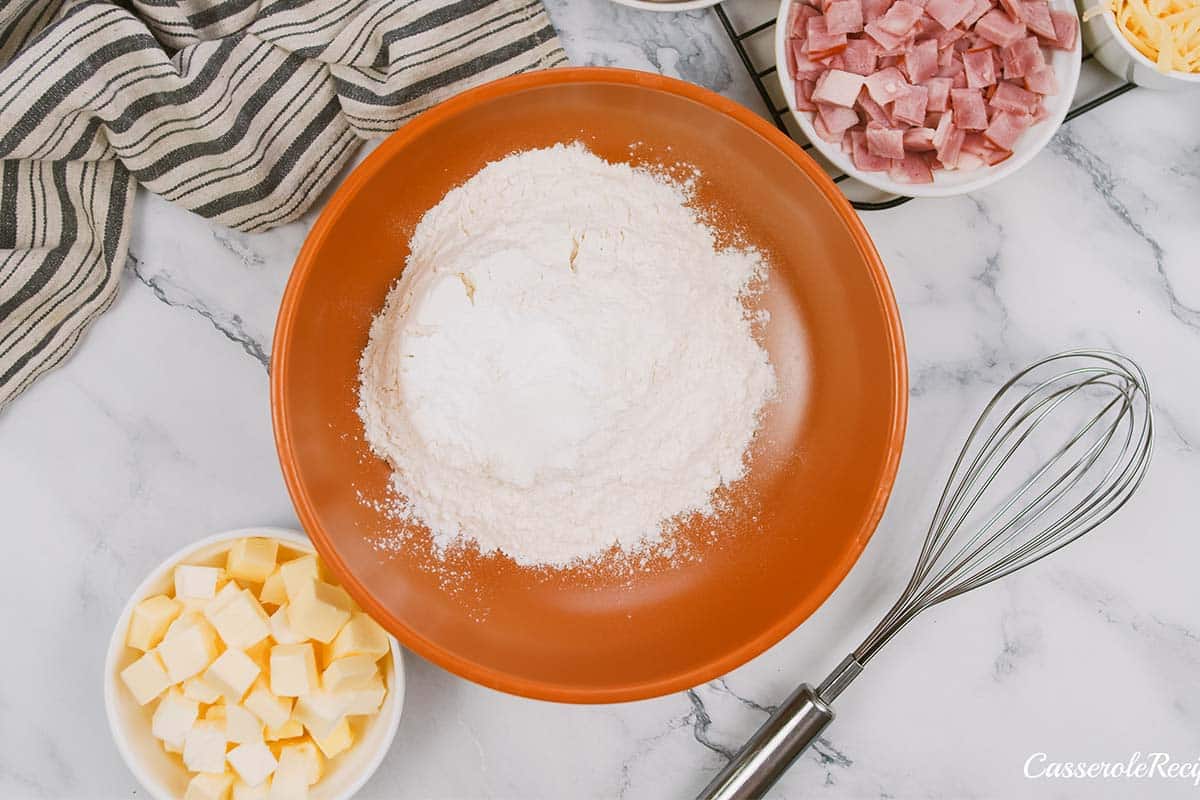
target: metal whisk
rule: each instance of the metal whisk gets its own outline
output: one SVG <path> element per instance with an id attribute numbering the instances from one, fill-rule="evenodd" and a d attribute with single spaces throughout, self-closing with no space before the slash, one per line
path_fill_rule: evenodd
<path id="1" fill-rule="evenodd" d="M 731 761 L 698 796 L 707 800 L 729 800 L 762 797 L 835 716 L 830 705 L 897 632 L 925 609 L 1006 576 L 1060 549 L 1105 521 L 1129 499 L 1144 476 L 1152 452 L 1153 424 L 1148 387 L 1143 371 L 1128 357 L 1103 351 L 1072 351 L 1048 357 L 1021 371 L 996 393 L 974 426 L 950 474 L 910 580 L 899 599 L 865 640 L 815 689 L 803 683 L 780 706 Z"/>

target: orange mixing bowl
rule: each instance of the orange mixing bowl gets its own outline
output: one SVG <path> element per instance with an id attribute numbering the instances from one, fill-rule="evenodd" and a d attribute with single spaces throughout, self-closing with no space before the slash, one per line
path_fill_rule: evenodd
<path id="1" fill-rule="evenodd" d="M 796 144 L 743 107 L 706 90 L 672 79 L 622 69 L 558 69 L 512 77 L 469 91 L 420 116 L 382 143 L 336 192 L 313 228 L 296 262 L 280 310 L 272 355 L 271 390 L 275 434 L 284 476 L 302 524 L 327 563 L 356 600 L 411 649 L 461 676 L 504 691 L 556 701 L 605 702 L 641 699 L 693 687 L 735 668 L 779 640 L 815 610 L 855 563 L 883 512 L 898 464 L 906 417 L 907 373 L 900 322 L 884 268 L 859 219 L 828 177 Z M 423 213 L 489 162 L 519 150 L 578 140 L 607 160 L 699 167 L 698 203 L 741 231 L 768 254 L 773 268 L 761 305 L 771 313 L 765 340 L 779 377 L 780 397 L 767 410 L 747 478 L 736 487 L 720 520 L 689 523 L 677 535 L 686 558 L 657 558 L 638 570 L 573 569 L 562 571 L 521 568 L 505 557 L 460 556 L 440 563 L 419 526 L 397 540 L 398 523 L 378 503 L 387 497 L 389 468 L 368 451 L 357 414 L 357 365 L 371 322 L 403 267 L 411 232 Z"/>

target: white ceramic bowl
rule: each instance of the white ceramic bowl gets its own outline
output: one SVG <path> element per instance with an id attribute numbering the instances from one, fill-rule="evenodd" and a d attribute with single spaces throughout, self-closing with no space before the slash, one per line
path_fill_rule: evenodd
<path id="1" fill-rule="evenodd" d="M 823 156 L 847 174 L 884 192 L 915 197 L 945 197 L 961 195 L 983 188 L 1018 170 L 1036 156 L 1050 140 L 1061 125 L 1072 104 L 1081 69 L 1081 47 L 1078 36 L 1073 51 L 1051 50 L 1049 64 L 1053 67 L 1060 86 L 1059 94 L 1046 98 L 1048 117 L 1029 128 L 1016 143 L 1011 157 L 994 166 L 982 166 L 971 171 L 941 170 L 934 173 L 934 182 L 927 184 L 902 183 L 891 180 L 886 172 L 865 172 L 856 168 L 849 154 L 842 153 L 840 146 L 824 141 L 816 133 L 811 120 L 811 112 L 797 112 L 794 82 L 788 71 L 786 54 L 788 10 L 793 0 L 782 0 L 777 17 L 775 49 L 777 71 L 788 106 L 806 136 Z M 1071 0 L 1049 0 L 1051 7 L 1057 10 L 1076 12 Z"/>
<path id="2" fill-rule="evenodd" d="M 1113 14 L 1107 10 L 1083 22 L 1082 31 L 1084 41 L 1097 60 L 1113 73 L 1127 81 L 1149 88 L 1163 90 L 1174 90 L 1200 87 L 1200 74 L 1177 71 L 1163 73 L 1131 44 L 1117 26 Z M 1080 0 L 1081 13 L 1102 0 Z"/>
<path id="3" fill-rule="evenodd" d="M 720 0 L 663 0 L 659 1 L 651 0 L 612 0 L 618 4 L 637 9 L 661 12 L 678 12 L 706 8 L 717 4 Z"/>
<path id="4" fill-rule="evenodd" d="M 315 552 L 307 537 L 295 531 L 273 528 L 250 528 L 216 534 L 187 546 L 169 557 L 153 571 L 134 592 L 118 619 L 110 643 L 105 664 L 104 687 L 106 711 L 111 732 L 124 760 L 139 781 L 156 800 L 176 800 L 183 796 L 189 776 L 181 764 L 168 755 L 151 733 L 152 703 L 140 707 L 119 678 L 119 673 L 141 653 L 124 645 L 132 608 L 143 598 L 169 590 L 173 582 L 172 569 L 180 563 L 223 565 L 224 556 L 235 540 L 251 536 L 277 539 L 283 550 L 303 554 Z M 370 718 L 359 739 L 351 750 L 328 763 L 325 775 L 310 791 L 311 800 L 344 800 L 351 797 L 377 769 L 395 736 L 401 716 L 405 686 L 403 662 L 399 644 L 390 637 L 391 653 L 383 659 L 388 692 L 378 714 Z"/>

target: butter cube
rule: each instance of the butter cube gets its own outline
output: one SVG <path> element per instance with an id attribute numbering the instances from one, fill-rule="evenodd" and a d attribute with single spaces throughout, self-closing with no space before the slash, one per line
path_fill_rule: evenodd
<path id="1" fill-rule="evenodd" d="M 228 649 L 211 663 L 204 675 L 204 679 L 218 689 L 229 703 L 238 703 L 249 689 L 261 671 L 257 663 L 243 652 L 235 649 Z"/>
<path id="2" fill-rule="evenodd" d="M 244 650 L 256 644 L 270 634 L 269 618 L 250 590 L 242 590 L 239 594 L 212 611 L 206 608 L 205 614 L 228 648 Z"/>
<path id="3" fill-rule="evenodd" d="M 210 618 L 234 599 L 238 597 L 243 591 L 239 584 L 235 581 L 227 581 L 213 598 L 203 604 L 202 610 L 206 618 Z"/>
<path id="4" fill-rule="evenodd" d="M 285 697 L 295 697 L 315 691 L 319 686 L 319 678 L 316 666 L 315 654 L 311 642 L 302 644 L 278 645 L 272 648 L 270 658 L 270 681 L 271 691 L 277 695 Z"/>
<path id="5" fill-rule="evenodd" d="M 277 761 L 269 748 L 262 741 L 241 744 L 231 750 L 227 756 L 229 762 L 243 782 L 251 786 L 261 785 L 275 770 L 277 766 Z"/>
<path id="6" fill-rule="evenodd" d="M 144 705 L 162 694 L 172 683 L 157 653 L 152 651 L 145 654 L 121 671 L 120 676 L 139 704 Z"/>
<path id="7" fill-rule="evenodd" d="M 283 580 L 281 571 L 278 568 L 268 576 L 264 582 L 259 595 L 260 602 L 267 604 L 272 604 L 278 606 L 287 602 L 287 598 L 286 589 Z"/>
<path id="8" fill-rule="evenodd" d="M 287 604 L 279 606 L 269 619 L 269 624 L 272 638 L 279 644 L 297 644 L 303 642 L 303 638 L 292 631 L 287 619 Z"/>
<path id="9" fill-rule="evenodd" d="M 225 730 L 226 738 L 231 742 L 238 744 L 243 744 L 263 741 L 264 731 L 263 723 L 251 712 L 241 705 L 234 704 L 226 706 L 225 713 Z"/>
<path id="10" fill-rule="evenodd" d="M 326 644 L 331 643 L 341 629 L 351 617 L 354 605 L 350 597 L 339 587 L 320 581 L 311 581 L 295 595 L 289 592 L 289 604 L 287 608 L 287 619 L 292 630 L 299 636 Z"/>
<path id="11" fill-rule="evenodd" d="M 331 759 L 350 748 L 355 740 L 348 721 L 344 716 L 341 720 L 327 736 L 321 738 L 313 737 L 315 743 L 326 758 Z"/>
<path id="12" fill-rule="evenodd" d="M 269 790 L 267 794 L 267 800 L 305 800 L 308 796 L 307 766 L 299 756 L 286 756 L 281 753 L 275 773 L 271 781 Z"/>
<path id="13" fill-rule="evenodd" d="M 226 720 L 226 706 L 222 704 L 217 704 L 207 708 L 204 713 L 204 720 L 218 722 L 223 726 Z"/>
<path id="14" fill-rule="evenodd" d="M 193 772 L 224 773 L 227 741 L 221 721 L 206 719 L 195 723 L 185 738 L 183 754 L 183 761 L 188 770 Z"/>
<path id="15" fill-rule="evenodd" d="M 220 569 L 216 567 L 189 565 L 184 564 L 175 567 L 174 574 L 175 597 L 179 600 L 203 600 L 213 598 L 216 593 L 218 583 L 222 576 Z"/>
<path id="16" fill-rule="evenodd" d="M 374 656 L 362 654 L 337 659 L 331 662 L 322 674 L 322 688 L 328 691 L 335 692 L 347 689 L 359 688 L 367 683 L 377 672 Z"/>
<path id="17" fill-rule="evenodd" d="M 172 683 L 179 683 L 201 672 L 218 656 L 218 646 L 215 632 L 203 619 L 194 618 L 191 625 L 170 632 L 154 651 L 159 655 Z"/>
<path id="18" fill-rule="evenodd" d="M 269 727 L 278 728 L 286 724 L 290 719 L 294 700 L 290 698 L 282 698 L 271 692 L 265 679 L 260 679 L 251 690 L 242 704 Z"/>
<path id="19" fill-rule="evenodd" d="M 283 745 L 280 752 L 280 763 L 293 760 L 298 761 L 303 767 L 306 780 L 310 786 L 316 783 L 321 779 L 323 771 L 323 759 L 316 747 L 311 741 L 305 741 Z"/>
<path id="20" fill-rule="evenodd" d="M 227 555 L 226 572 L 233 578 L 255 583 L 263 583 L 275 569 L 278 547 L 277 541 L 265 538 L 252 537 L 236 541 Z"/>
<path id="21" fill-rule="evenodd" d="M 128 646 L 144 651 L 152 650 L 162 639 L 168 627 L 181 613 L 183 608 L 182 603 L 163 594 L 159 594 L 142 600 L 134 608 L 131 614 L 126 642 Z"/>
<path id="22" fill-rule="evenodd" d="M 330 651 L 330 658 L 337 659 L 355 655 L 367 654 L 377 659 L 389 652 L 390 646 L 387 634 L 381 626 L 365 613 L 359 612 L 354 614 L 334 639 Z"/>
<path id="23" fill-rule="evenodd" d="M 233 779 L 233 776 L 227 773 L 215 774 L 202 773 L 192 776 L 185 791 L 184 800 L 228 800 Z"/>
<path id="24" fill-rule="evenodd" d="M 293 717 L 302 723 L 313 738 L 324 738 L 330 735 L 347 712 L 349 704 L 349 698 L 343 694 L 320 690 L 297 698 L 293 711 Z"/>
<path id="25" fill-rule="evenodd" d="M 152 719 L 152 735 L 174 749 L 182 749 L 185 739 L 199 715 L 199 703 L 185 697 L 179 690 L 172 688 L 160 701 L 155 710 Z"/>
<path id="26" fill-rule="evenodd" d="M 285 587 L 285 592 L 288 600 L 297 595 L 310 581 L 319 579 L 319 565 L 315 555 L 307 555 L 284 563 L 279 568 L 280 575 Z"/>
<path id="27" fill-rule="evenodd" d="M 386 690 L 381 676 L 377 675 L 361 687 L 345 691 L 340 694 L 346 699 L 347 704 L 346 715 L 354 715 L 373 714 L 378 711 L 386 695 Z"/>
<path id="28" fill-rule="evenodd" d="M 304 735 L 304 729 L 302 724 L 293 718 L 278 727 L 267 727 L 264 734 L 264 740 L 270 742 L 286 739 L 296 738 Z"/>
<path id="29" fill-rule="evenodd" d="M 233 785 L 232 794 L 232 800 L 267 800 L 270 785 L 266 781 L 256 786 L 250 786 L 240 780 L 236 780 Z"/>
<path id="30" fill-rule="evenodd" d="M 187 698 L 207 705 L 215 703 L 222 697 L 219 689 L 206 681 L 202 675 L 197 675 L 183 682 L 182 687 L 182 693 Z"/>

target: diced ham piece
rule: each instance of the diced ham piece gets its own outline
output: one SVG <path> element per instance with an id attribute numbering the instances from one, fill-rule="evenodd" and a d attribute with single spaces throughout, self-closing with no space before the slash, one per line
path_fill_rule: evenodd
<path id="1" fill-rule="evenodd" d="M 840 145 L 842 140 L 842 133 L 832 133 L 826 126 L 820 115 L 818 114 L 813 117 L 812 122 L 815 131 L 818 137 L 828 142 Z"/>
<path id="2" fill-rule="evenodd" d="M 1012 20 L 1021 21 L 1020 10 L 1020 0 L 998 0 L 999 5 L 1008 15 Z"/>
<path id="3" fill-rule="evenodd" d="M 966 31 L 961 28 L 956 27 L 944 31 L 940 31 L 935 35 L 935 39 L 939 52 L 943 51 L 948 48 L 960 39 L 966 36 Z"/>
<path id="4" fill-rule="evenodd" d="M 861 32 L 863 28 L 863 8 L 860 0 L 834 0 L 829 6 L 825 14 L 827 32 L 831 34 L 847 34 Z"/>
<path id="5" fill-rule="evenodd" d="M 892 4 L 893 0 L 862 0 L 864 23 L 868 23 L 876 20 L 885 14 Z"/>
<path id="6" fill-rule="evenodd" d="M 1020 114 L 1033 114 L 1040 102 L 1038 95 L 1011 82 L 1003 81 L 998 86 L 989 103 L 994 109 Z"/>
<path id="7" fill-rule="evenodd" d="M 902 47 L 905 41 L 905 37 L 893 35 L 881 29 L 879 20 L 868 22 L 864 25 L 864 32 L 879 45 L 882 51 L 886 51 L 893 52 Z"/>
<path id="8" fill-rule="evenodd" d="M 886 105 L 902 94 L 907 91 L 909 85 L 900 71 L 894 67 L 887 67 L 867 77 L 865 83 L 871 98 L 881 105 Z"/>
<path id="9" fill-rule="evenodd" d="M 1011 151 L 1018 138 L 1029 126 L 1032 122 L 1031 118 L 1020 116 L 1004 111 L 998 111 L 994 116 L 984 132 L 984 136 L 997 147 L 1003 150 Z"/>
<path id="10" fill-rule="evenodd" d="M 967 132 L 952 126 L 943 144 L 936 151 L 938 160 L 948 169 L 957 169 L 960 165 L 960 155 L 963 142 Z"/>
<path id="11" fill-rule="evenodd" d="M 877 53 L 877 45 L 869 39 L 851 39 L 841 54 L 845 70 L 863 76 L 868 76 L 876 71 Z"/>
<path id="12" fill-rule="evenodd" d="M 813 102 L 826 103 L 847 108 L 852 108 L 864 83 L 864 77 L 853 73 L 837 69 L 830 69 L 817 82 L 812 95 Z"/>
<path id="13" fill-rule="evenodd" d="M 1079 27 L 1079 21 L 1074 12 L 1064 11 L 1051 11 L 1051 17 L 1055 33 L 1055 41 L 1049 44 L 1048 46 L 1064 50 L 1071 50 L 1075 48 Z"/>
<path id="14" fill-rule="evenodd" d="M 993 8 L 993 3 L 989 0 L 974 0 L 972 8 L 960 23 L 964 28 L 970 28 L 974 26 L 977 21 Z"/>
<path id="15" fill-rule="evenodd" d="M 865 114 L 864 122 L 868 122 L 873 121 L 885 123 L 890 122 L 891 117 L 885 109 L 871 98 L 869 91 L 864 88 L 859 98 L 858 104 Z"/>
<path id="16" fill-rule="evenodd" d="M 840 141 L 840 135 L 846 130 L 856 125 L 860 122 L 857 112 L 849 108 L 818 102 L 818 116 L 823 122 L 827 131 L 831 134 L 839 137 L 836 141 Z"/>
<path id="17" fill-rule="evenodd" d="M 1049 66 L 1044 66 L 1033 70 L 1024 76 L 1026 86 L 1032 91 L 1045 96 L 1058 94 L 1059 89 L 1058 84 L 1053 68 Z"/>
<path id="18" fill-rule="evenodd" d="M 893 120 L 906 123 L 913 126 L 921 126 L 925 118 L 929 92 L 926 87 L 912 84 L 904 94 L 896 98 L 893 105 L 892 112 Z"/>
<path id="19" fill-rule="evenodd" d="M 892 160 L 871 153 L 867 147 L 865 131 L 854 128 L 851 132 L 852 140 L 852 160 L 857 168 L 864 171 L 883 171 L 888 169 Z"/>
<path id="20" fill-rule="evenodd" d="M 967 88 L 983 88 L 993 85 L 996 81 L 995 67 L 991 48 L 984 50 L 968 50 L 962 54 Z"/>
<path id="21" fill-rule="evenodd" d="M 1029 29 L 1039 36 L 1051 39 L 1056 39 L 1055 28 L 1050 13 L 1050 9 L 1046 0 L 1027 0 L 1020 3 L 1020 19 Z"/>
<path id="22" fill-rule="evenodd" d="M 893 181 L 916 184 L 933 182 L 933 175 L 928 163 L 923 156 L 918 153 L 911 152 L 906 154 L 901 161 L 893 161 L 888 171 Z"/>
<path id="23" fill-rule="evenodd" d="M 909 82 L 915 84 L 922 83 L 935 75 L 938 68 L 938 55 L 937 42 L 932 39 L 928 39 L 909 48 L 903 56 L 904 67 L 908 77 Z"/>
<path id="24" fill-rule="evenodd" d="M 904 37 L 910 31 L 923 14 L 923 8 L 907 0 L 897 0 L 878 21 L 879 29 L 896 36 Z"/>
<path id="25" fill-rule="evenodd" d="M 962 148 L 964 153 L 970 153 L 981 157 L 994 149 L 993 147 L 981 133 L 970 133 L 965 136 Z"/>
<path id="26" fill-rule="evenodd" d="M 828 32 L 825 17 L 817 17 L 810 17 L 807 21 L 807 52 L 809 57 L 819 60 L 840 52 L 847 46 L 847 34 L 832 34 Z"/>
<path id="27" fill-rule="evenodd" d="M 820 12 L 812 6 L 798 2 L 793 4 L 792 9 L 792 13 L 789 19 L 789 37 L 794 39 L 798 38 L 802 39 L 806 37 L 807 19 L 811 17 L 820 16 Z"/>
<path id="28" fill-rule="evenodd" d="M 872 122 L 866 126 L 866 139 L 868 151 L 880 157 L 897 159 L 904 157 L 903 136 L 904 130 L 897 128 L 892 128 L 882 124 Z"/>
<path id="29" fill-rule="evenodd" d="M 878 173 L 892 166 L 892 160 L 876 155 L 866 148 L 866 132 L 855 129 L 850 132 L 852 147 L 850 156 L 855 166 L 867 173 Z"/>
<path id="30" fill-rule="evenodd" d="M 978 89 L 951 89 L 951 96 L 954 118 L 954 124 L 959 128 L 965 130 L 984 130 L 988 125 L 988 120 L 986 108 L 982 95 Z"/>
<path id="31" fill-rule="evenodd" d="M 943 29 L 952 29 L 968 15 L 974 5 L 973 0 L 930 0 L 925 6 L 925 13 L 940 24 Z"/>
<path id="32" fill-rule="evenodd" d="M 1004 12 L 998 9 L 992 9 L 981 18 L 974 26 L 974 31 L 981 37 L 992 43 L 1002 47 L 1010 45 L 1026 36 L 1026 30 L 1024 24 L 1013 20 Z M 811 35 L 811 21 L 810 23 L 810 37 Z"/>
<path id="33" fill-rule="evenodd" d="M 811 59 L 803 49 L 803 42 L 793 39 L 791 48 L 795 62 L 793 70 L 794 77 L 801 79 L 809 79 L 814 80 L 820 76 L 828 67 L 818 61 Z"/>
<path id="34" fill-rule="evenodd" d="M 950 78 L 934 77 L 924 83 L 929 91 L 928 96 L 927 111 L 947 111 L 952 81 Z"/>
<path id="35" fill-rule="evenodd" d="M 941 149 L 945 144 L 950 134 L 954 130 L 953 121 L 953 111 L 943 113 L 938 123 L 931 138 L 931 142 L 936 149 Z"/>
<path id="36" fill-rule="evenodd" d="M 906 150 L 918 152 L 933 151 L 934 147 L 932 141 L 934 129 L 927 127 L 914 127 L 905 131 L 903 137 L 903 142 Z"/>
<path id="37" fill-rule="evenodd" d="M 796 109 L 800 111 L 806 111 L 813 112 L 817 111 L 817 106 L 812 100 L 812 93 L 816 82 L 809 80 L 797 80 L 794 82 L 796 103 Z"/>
<path id="38" fill-rule="evenodd" d="M 1001 55 L 1004 65 L 1004 78 L 1020 78 L 1035 70 L 1045 66 L 1044 56 L 1036 38 L 1031 36 L 1022 39 L 1002 49 Z"/>

